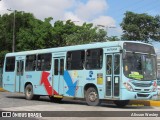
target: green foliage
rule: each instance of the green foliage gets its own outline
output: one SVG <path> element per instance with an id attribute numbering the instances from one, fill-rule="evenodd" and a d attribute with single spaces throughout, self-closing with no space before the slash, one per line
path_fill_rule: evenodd
<path id="1" fill-rule="evenodd" d="M 55 22 L 53 30 L 54 36 L 54 40 L 56 40 L 56 43 L 55 41 L 56 46 L 59 46 L 74 45 L 87 43 L 94 42 L 106 41 L 106 35 L 107 33 L 103 30 L 99 30 L 95 27 L 93 27 L 93 24 L 89 24 L 85 23 L 81 26 L 75 25 L 72 21 L 68 20 L 68 22 L 67 20 L 65 24 L 63 21 L 59 21 Z"/>
<path id="2" fill-rule="evenodd" d="M 107 40 L 112 41 L 120 41 L 120 39 L 116 36 L 110 36 L 112 37 L 107 37 Z"/>
<path id="3" fill-rule="evenodd" d="M 66 40 L 66 45 L 73 45 L 84 44 L 94 42 L 101 42 L 106 41 L 106 33 L 107 35 L 106 31 L 102 30 L 103 29 L 98 29 L 95 27 L 93 27 L 93 24 L 89 24 L 85 23 L 81 26 L 76 26 L 72 34 L 66 34 L 64 37 L 65 42 Z"/>
<path id="4" fill-rule="evenodd" d="M 23 28 L 22 27 L 17 35 L 17 39 L 15 40 L 20 41 L 17 44 L 17 51 L 28 50 L 42 49 L 43 48 L 49 47 L 49 46 L 51 42 L 50 38 L 51 39 L 52 38 L 51 33 L 52 35 L 52 27 L 50 23 L 49 23 L 52 18 L 46 18 L 44 22 L 40 20 L 36 19 L 33 17 L 31 17 L 28 23 L 29 24 L 28 26 L 30 27 Z"/>
<path id="5" fill-rule="evenodd" d="M 9 51 L 5 50 L 7 51 L 4 50 L 0 52 L 0 69 L 3 64 L 5 54 L 9 53 Z"/>
<path id="6" fill-rule="evenodd" d="M 149 42 L 149 39 L 153 39 L 158 41 L 160 37 L 160 32 L 159 34 L 158 30 L 160 27 L 160 17 L 158 16 L 154 17 L 149 15 L 145 13 L 143 14 L 139 14 L 131 12 L 127 12 L 126 11 L 125 16 L 121 24 L 122 29 L 124 34 L 122 35 L 122 39 L 129 40 L 140 40 L 145 42 Z"/>
<path id="7" fill-rule="evenodd" d="M 100 30 L 95 27 L 91 24 L 84 23 L 82 26 L 75 25 L 71 20 L 69 20 L 65 22 L 61 21 L 56 21 L 53 26 L 51 23 L 52 18 L 51 17 L 47 18 L 43 21 L 35 18 L 33 14 L 23 12 L 15 11 L 15 45 L 16 43 L 15 50 L 16 52 L 19 51 L 31 50 L 47 48 L 64 46 L 69 45 L 83 44 L 86 43 L 95 42 L 106 41 L 106 34 L 107 34 L 104 30 Z M 14 14 L 12 13 L 8 14 L 0 15 L 0 42 L 1 40 L 0 49 L 0 63 L 3 63 L 4 55 L 7 53 L 12 51 L 13 34 L 13 30 Z"/>
<path id="8" fill-rule="evenodd" d="M 10 20 L 11 15 L 5 14 L 2 16 L 0 16 L 0 40 L 1 42 L 0 47 L 0 51 L 6 50 L 10 50 L 8 51 L 12 50 L 12 43 L 10 39 L 12 38 L 12 32 L 13 34 L 12 28 L 13 30 L 12 25 L 13 27 L 12 23 L 11 18 Z"/>

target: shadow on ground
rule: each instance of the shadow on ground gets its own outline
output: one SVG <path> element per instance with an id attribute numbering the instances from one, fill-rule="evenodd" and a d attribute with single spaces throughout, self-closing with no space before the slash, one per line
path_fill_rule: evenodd
<path id="1" fill-rule="evenodd" d="M 142 109 L 140 108 L 147 109 L 151 109 L 152 107 L 150 106 L 150 102 L 146 102 L 144 106 L 144 101 L 132 101 L 125 107 L 121 109 Z M 84 99 L 64 99 L 59 103 L 53 103 L 56 104 L 70 104 L 74 105 L 72 104 L 79 105 L 84 105 L 86 106 L 87 104 Z M 103 103 L 99 106 L 102 107 L 116 108 L 118 107 L 114 104 L 113 103 L 112 101 L 105 101 L 107 100 L 101 102 Z M 34 100 L 32 101 L 47 102 L 51 103 L 50 98 L 49 100 L 48 96 L 41 96 L 40 99 L 36 100 Z M 22 96 L 6 96 L 6 98 L 17 99 L 22 99 L 26 100 L 24 95 L 20 95 Z"/>

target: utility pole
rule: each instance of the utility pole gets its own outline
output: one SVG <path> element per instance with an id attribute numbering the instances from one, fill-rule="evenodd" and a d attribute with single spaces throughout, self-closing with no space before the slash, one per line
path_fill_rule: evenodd
<path id="1" fill-rule="evenodd" d="M 6 9 L 9 11 L 13 11 L 14 16 L 13 21 L 13 35 L 12 48 L 12 52 L 15 52 L 15 24 L 16 20 L 15 22 L 15 16 L 16 10 Z"/>

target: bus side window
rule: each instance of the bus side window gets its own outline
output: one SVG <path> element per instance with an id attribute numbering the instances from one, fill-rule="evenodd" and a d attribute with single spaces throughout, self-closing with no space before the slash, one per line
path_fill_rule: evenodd
<path id="1" fill-rule="evenodd" d="M 60 75 L 63 75 L 64 73 L 64 59 L 60 59 Z"/>
<path id="2" fill-rule="evenodd" d="M 67 70 L 82 70 L 84 67 L 85 53 L 85 51 L 83 50 L 79 50 L 77 51 L 69 51 L 67 54 L 67 60 L 66 64 L 67 62 L 66 66 Z"/>
<path id="3" fill-rule="evenodd" d="M 27 55 L 26 58 L 26 65 L 25 70 L 28 71 L 35 71 L 36 65 L 36 55 Z"/>
<path id="4" fill-rule="evenodd" d="M 38 57 L 37 64 L 37 71 L 49 71 L 51 68 L 51 53 L 47 53 L 43 54 L 38 54 L 38 56 L 37 59 Z"/>
<path id="5" fill-rule="evenodd" d="M 107 55 L 107 64 L 106 69 L 108 70 L 106 70 L 108 75 L 110 75 L 112 72 L 112 55 Z"/>
<path id="6" fill-rule="evenodd" d="M 22 61 L 18 61 L 17 64 L 17 75 L 23 75 L 24 69 L 24 62 Z"/>
<path id="7" fill-rule="evenodd" d="M 86 66 L 85 64 L 86 69 L 101 69 L 102 68 L 103 58 L 103 50 L 101 49 L 90 49 L 86 51 Z"/>
<path id="8" fill-rule="evenodd" d="M 54 75 L 58 75 L 58 69 L 59 63 L 58 59 L 55 59 L 54 62 Z"/>
<path id="9" fill-rule="evenodd" d="M 13 72 L 15 69 L 15 57 L 7 57 L 6 60 L 6 65 L 5 63 L 6 67 L 5 65 L 5 71 L 8 72 Z"/>
<path id="10" fill-rule="evenodd" d="M 66 61 L 67 65 L 66 63 L 67 66 L 66 66 L 69 71 L 71 68 L 71 56 L 72 58 L 71 54 L 72 56 L 71 52 L 68 52 L 67 55 L 67 63 Z"/>
<path id="11" fill-rule="evenodd" d="M 119 74 L 120 72 L 120 55 L 118 54 L 114 56 L 114 74 Z"/>
<path id="12" fill-rule="evenodd" d="M 20 64 L 19 66 L 19 60 L 17 63 L 17 75 L 21 74 L 20 73 L 20 66 L 19 68 Z"/>

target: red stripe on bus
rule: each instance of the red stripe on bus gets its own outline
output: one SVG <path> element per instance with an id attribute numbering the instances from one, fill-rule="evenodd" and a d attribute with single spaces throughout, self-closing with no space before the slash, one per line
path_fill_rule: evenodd
<path id="1" fill-rule="evenodd" d="M 53 89 L 52 88 L 52 87 L 49 82 L 48 79 L 48 75 L 49 77 L 50 73 L 46 72 L 43 71 L 42 73 L 42 77 L 40 83 L 40 85 L 44 84 L 44 86 L 48 94 L 48 95 L 52 95 L 53 94 L 58 95 L 58 93 Z"/>

